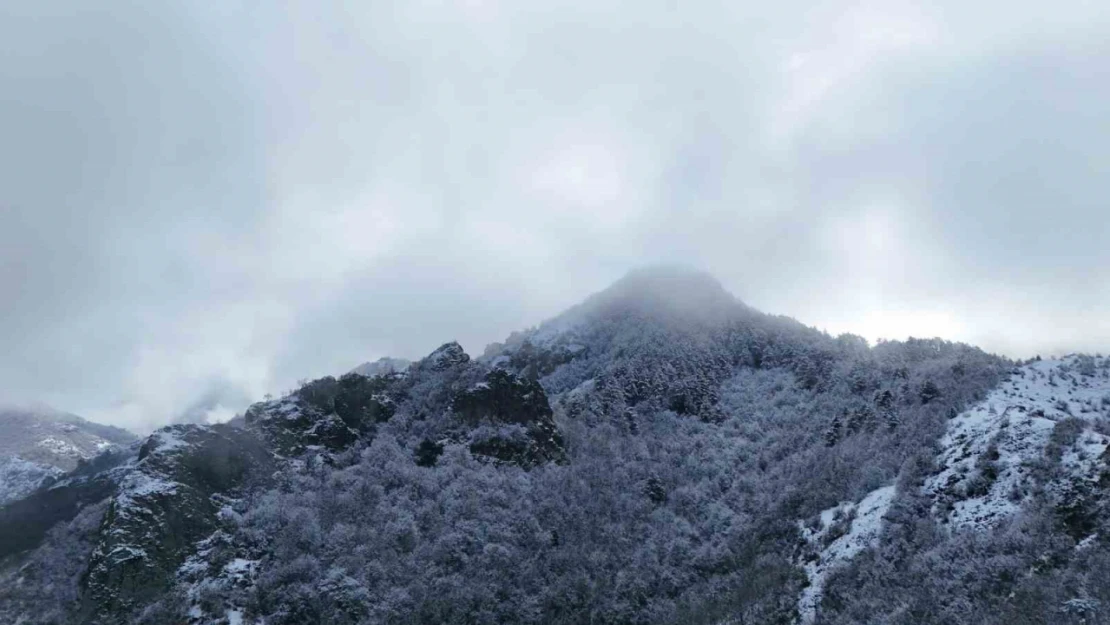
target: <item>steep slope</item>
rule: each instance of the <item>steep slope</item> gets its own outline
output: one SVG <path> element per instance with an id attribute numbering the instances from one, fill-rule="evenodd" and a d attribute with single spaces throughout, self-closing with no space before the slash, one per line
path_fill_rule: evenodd
<path id="1" fill-rule="evenodd" d="M 884 518 L 895 494 L 895 486 L 884 486 L 870 493 L 858 503 L 844 503 L 821 512 L 811 524 L 802 526 L 801 532 L 804 545 L 799 560 L 805 571 L 808 584 L 800 596 L 798 606 L 800 623 L 813 623 L 821 600 L 826 578 L 837 567 L 847 563 L 864 550 L 878 544 Z"/>
<path id="2" fill-rule="evenodd" d="M 88 460 L 104 452 L 127 444 L 135 440 L 135 436 L 125 430 L 93 423 L 76 416 L 46 408 L 28 408 L 2 407 L 0 411 L 0 505 L 25 497 L 49 479 L 54 479 L 76 468 L 79 462 Z"/>
<path id="3" fill-rule="evenodd" d="M 839 531 L 856 535 L 859 523 L 868 527 L 867 539 L 846 555 L 835 543 L 823 548 L 820 532 L 807 535 L 811 549 L 806 558 L 819 566 L 806 565 L 812 585 L 802 600 L 803 612 L 811 621 L 820 602 L 826 576 L 866 548 L 877 548 L 858 563 L 842 570 L 822 622 L 856 623 L 861 615 L 898 622 L 943 622 L 954 613 L 971 620 L 974 613 L 1001 623 L 1041 622 L 1047 612 L 1053 622 L 1106 622 L 1093 611 L 1103 587 L 1087 577 L 1108 566 L 1106 514 L 1110 508 L 1110 358 L 1072 355 L 1058 360 L 1035 360 L 1012 370 L 1008 378 L 981 401 L 951 419 L 921 479 L 904 481 L 899 496 L 900 508 L 891 527 L 876 532 L 875 516 L 843 519 Z M 976 570 L 983 579 L 959 592 L 936 590 L 938 558 L 949 558 L 944 568 Z M 892 616 L 863 597 L 887 598 L 899 594 L 903 611 Z M 875 583 L 876 574 L 892 557 L 904 560 L 886 582 Z M 906 511 L 917 509 L 916 534 L 906 534 Z M 907 573 L 914 575 L 921 594 L 903 587 Z M 1035 591 L 1040 599 L 1023 606 L 1017 598 Z M 907 548 L 906 540 L 922 542 L 913 552 L 894 555 Z M 860 574 L 870 580 L 860 592 Z M 879 517 L 891 507 L 888 497 Z M 1018 553 L 1003 554 L 1020 544 Z"/>
<path id="4" fill-rule="evenodd" d="M 144 443 L 132 468 L 122 480 L 106 511 L 86 575 L 79 614 L 84 622 L 113 622 L 155 600 L 171 586 L 178 568 L 195 548 L 196 543 L 212 534 L 219 526 L 217 515 L 223 507 L 220 502 L 243 495 L 241 489 L 252 482 L 267 479 L 275 467 L 271 455 L 256 437 L 236 428 L 218 425 L 208 427 L 179 425 L 158 431 Z"/>
<path id="5" fill-rule="evenodd" d="M 628 405 L 661 408 L 712 420 L 720 386 L 738 366 L 777 366 L 789 362 L 789 351 L 764 353 L 764 347 L 778 335 L 792 335 L 781 343 L 812 344 L 816 348 L 828 338 L 792 320 L 767 316 L 753 311 L 725 291 L 716 280 L 704 274 L 681 268 L 662 268 L 635 272 L 561 315 L 528 332 L 514 334 L 504 345 L 491 345 L 482 359 L 527 378 L 540 379 L 551 394 L 562 394 L 588 382 L 603 396 L 621 395 Z"/>
<path id="6" fill-rule="evenodd" d="M 29 461 L 17 456 L 10 456 L 0 461 L 0 505 L 12 501 L 21 499 L 33 492 L 50 479 L 56 479 L 65 473 L 62 469 L 52 466 Z"/>
<path id="7" fill-rule="evenodd" d="M 787 318 L 762 314 L 739 302 L 706 275 L 667 268 L 635 273 L 541 327 L 514 335 L 475 360 L 453 341 L 403 369 L 390 365 L 312 381 L 286 397 L 258 403 L 248 410 L 240 426 L 180 426 L 158 432 L 121 463 L 89 479 L 72 476 L 60 481 L 85 497 L 38 527 L 38 537 L 8 549 L 8 594 L 0 593 L 0 616 L 35 619 L 36 598 L 50 593 L 70 623 L 353 623 L 432 622 L 517 623 L 788 623 L 795 620 L 809 570 L 798 554 L 807 538 L 832 545 L 838 562 L 865 557 L 887 499 L 867 495 L 903 479 L 907 459 L 939 442 L 949 417 L 988 394 L 1010 365 L 975 348 L 930 339 L 869 345 L 857 336 L 832 337 Z M 840 506 L 868 522 L 847 526 L 821 511 Z M 821 568 L 835 586 L 837 566 Z M 0 507 L 0 537 L 7 527 Z"/>
<path id="8" fill-rule="evenodd" d="M 247 554 L 253 548 L 229 531 L 228 520 L 243 513 L 246 499 L 307 469 L 334 463 L 348 448 L 372 442 L 378 427 L 399 412 L 422 419 L 423 444 L 414 450 L 420 465 L 433 466 L 445 447 L 463 447 L 486 462 L 531 467 L 564 459 L 563 445 L 541 386 L 471 360 L 457 343 L 448 343 L 404 372 L 369 377 L 355 373 L 312 381 L 289 396 L 256 404 L 246 412 L 242 428 L 229 425 L 175 425 L 155 432 L 139 446 L 103 454 L 21 501 L 0 508 L 0 556 L 19 585 L 31 585 L 52 575 L 41 554 L 55 552 L 51 529 L 71 522 L 88 527 L 84 508 L 101 510 L 98 531 L 68 534 L 87 543 L 85 572 L 67 582 L 81 585 L 65 594 L 70 603 L 61 608 L 73 622 L 95 624 L 127 621 L 143 614 L 157 623 L 163 617 L 146 609 L 176 588 L 188 588 L 185 597 L 198 597 L 198 588 L 238 579 L 250 571 L 215 565 L 213 551 Z M 34 618 L 34 601 L 17 591 L 0 612 L 14 619 Z M 193 614 L 204 614 L 200 606 L 192 605 Z"/>
<path id="9" fill-rule="evenodd" d="M 1047 486 L 1060 497 L 1087 481 L 1095 481 L 1106 467 L 1108 436 L 1091 428 L 1110 415 L 1110 360 L 1073 355 L 1059 360 L 1037 361 L 1020 368 L 984 401 L 950 422 L 938 461 L 939 472 L 926 481 L 926 491 L 935 501 L 935 513 L 943 523 L 958 529 L 969 528 L 988 531 L 1029 503 L 1036 482 L 1048 472 L 1054 473 Z"/>
<path id="10" fill-rule="evenodd" d="M 39 546 L 53 526 L 73 520 L 86 506 L 97 504 L 113 494 L 129 470 L 128 464 L 137 454 L 137 443 L 125 448 L 106 452 L 70 472 L 52 480 L 23 498 L 12 501 L 0 506 L 0 559 L 8 558 Z"/>

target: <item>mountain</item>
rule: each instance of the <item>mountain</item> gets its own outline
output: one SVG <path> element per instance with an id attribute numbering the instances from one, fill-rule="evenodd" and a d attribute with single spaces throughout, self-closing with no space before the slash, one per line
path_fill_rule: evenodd
<path id="1" fill-rule="evenodd" d="M 257 403 L 230 425 L 172 425 L 135 444 L 78 467 L 49 486 L 0 508 L 0 621 L 25 623 L 490 623 L 723 624 L 758 623 L 1108 623 L 1110 564 L 1110 358 L 1080 355 L 1018 363 L 936 338 L 874 344 L 852 335 L 833 337 L 791 319 L 762 313 L 737 300 L 709 276 L 678 268 L 637 271 L 557 317 L 491 346 L 477 359 L 451 341 L 413 364 L 382 360 L 343 375 L 315 380 L 284 397 Z"/>
<path id="2" fill-rule="evenodd" d="M 44 407 L 34 408 L 0 407 L 0 504 L 26 496 L 45 481 L 59 476 L 76 468 L 79 462 L 88 460 L 108 450 L 134 441 L 136 437 L 125 430 L 90 422 L 77 416 Z"/>
<path id="3" fill-rule="evenodd" d="M 968 558 L 953 551 L 970 547 L 980 550 L 983 558 L 1015 557 L 992 574 L 1014 576 L 1013 595 L 994 609 L 1003 622 L 1020 622 L 1029 607 L 1024 601 L 1038 603 L 1036 612 L 1058 612 L 1051 622 L 1105 623 L 1107 615 L 1097 616 L 1091 606 L 1105 601 L 1106 558 L 1104 533 L 1110 504 L 1110 358 L 1071 355 L 1057 360 L 1037 360 L 1011 370 L 1010 377 L 969 409 L 953 418 L 938 443 L 928 473 L 904 469 L 899 488 L 906 491 L 899 502 L 894 486 L 885 486 L 867 495 L 859 504 L 847 502 L 821 512 L 802 530 L 807 544 L 798 560 L 805 568 L 810 584 L 799 603 L 805 622 L 813 621 L 829 574 L 862 553 L 866 556 L 842 571 L 833 588 L 835 609 L 826 622 L 857 622 L 856 616 L 841 616 L 857 611 L 876 619 L 885 612 L 920 613 L 938 597 L 951 597 L 954 604 L 969 595 L 991 596 L 998 584 L 981 570 L 970 579 L 951 580 L 945 563 Z M 891 509 L 895 506 L 919 506 L 919 516 L 933 525 L 932 530 L 953 538 L 897 555 L 902 566 L 919 567 L 912 575 L 913 593 L 897 586 L 910 580 L 876 580 L 875 552 L 865 551 L 870 546 L 905 549 L 884 522 L 905 523 L 904 510 Z M 1047 587 L 1070 568 L 1060 601 L 1047 602 Z M 1012 534 L 1024 534 L 1024 541 L 1014 544 Z M 1044 558 L 1061 559 L 1046 566 Z M 911 529 L 924 534 L 927 526 Z M 1048 520 L 1050 528 L 1036 526 Z"/>
<path id="4" fill-rule="evenodd" d="M 383 357 L 376 361 L 364 363 L 351 371 L 364 376 L 370 377 L 404 372 L 413 363 L 404 359 L 387 357 Z"/>

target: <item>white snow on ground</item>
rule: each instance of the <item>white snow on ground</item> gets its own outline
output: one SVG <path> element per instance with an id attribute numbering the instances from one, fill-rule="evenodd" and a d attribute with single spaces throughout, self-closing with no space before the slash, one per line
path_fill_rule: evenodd
<path id="1" fill-rule="evenodd" d="M 1033 483 L 1034 464 L 1043 464 L 1046 447 L 1058 422 L 1073 416 L 1088 422 L 1076 441 L 1062 450 L 1060 465 L 1070 479 L 1095 480 L 1106 461 L 1110 438 L 1090 428 L 1095 419 L 1110 418 L 1110 358 L 1071 355 L 1061 359 L 1040 361 L 1021 366 L 987 398 L 950 421 L 937 460 L 939 471 L 925 482 L 925 492 L 934 498 L 934 515 L 954 529 L 989 529 L 1019 510 Z M 822 512 L 814 527 L 801 527 L 809 547 L 800 558 L 810 583 L 803 592 L 798 605 L 802 623 L 813 622 L 829 572 L 876 543 L 882 528 L 882 520 L 896 492 L 891 485 L 869 493 L 859 504 L 843 504 Z"/>
<path id="2" fill-rule="evenodd" d="M 1077 442 L 1064 453 L 1061 461 L 1063 466 L 1068 468 L 1072 474 L 1095 477 L 1099 461 L 1110 445 L 1110 439 L 1094 432 L 1087 431 L 1082 434 Z"/>
<path id="3" fill-rule="evenodd" d="M 237 557 L 218 565 L 223 556 L 217 554 L 225 553 L 231 546 L 229 535 L 220 530 L 196 544 L 196 550 L 178 569 L 177 576 L 185 595 L 187 603 L 190 607 L 190 625 L 226 625 L 230 623 L 249 623 L 243 614 L 243 597 L 241 593 L 232 592 L 238 596 L 229 598 L 225 604 L 217 606 L 203 604 L 202 598 L 207 590 L 218 588 L 229 589 L 244 589 L 250 587 L 259 571 L 260 560 Z M 222 515 L 237 514 L 229 507 L 234 500 L 229 499 Z"/>
<path id="4" fill-rule="evenodd" d="M 302 417 L 301 412 L 295 397 L 291 396 L 287 396 L 270 402 L 266 405 L 266 409 L 262 414 L 267 416 L 274 415 L 289 420 L 294 420 Z"/>
<path id="5" fill-rule="evenodd" d="M 54 437 L 48 437 L 38 442 L 37 445 L 54 454 L 78 458 L 83 458 L 87 456 L 79 448 L 72 444 Z"/>
<path id="6" fill-rule="evenodd" d="M 171 428 L 156 431 L 152 433 L 149 440 L 154 442 L 154 446 L 151 448 L 152 453 L 164 453 L 187 447 L 190 445 L 179 436 L 180 433 Z"/>
<path id="7" fill-rule="evenodd" d="M 941 442 L 942 450 L 938 457 L 940 472 L 927 480 L 924 490 L 935 498 L 934 513 L 954 529 L 990 529 L 1016 512 L 1029 495 L 1033 465 L 1041 460 L 1057 422 L 1072 416 L 1090 420 L 1110 412 L 1110 406 L 1104 398 L 1110 398 L 1110 370 L 1104 367 L 1105 359 L 1091 359 L 1095 366 L 1094 376 L 1081 374 L 1082 357 L 1068 356 L 1063 359 L 1040 361 L 1018 368 L 1012 376 L 984 400 L 952 420 Z M 1065 450 L 1061 463 L 1073 476 L 1094 476 L 1096 464 L 1110 442 L 1106 436 L 1086 429 L 1075 444 Z M 991 463 L 998 477 L 992 480 L 983 475 L 983 467 Z"/>
<path id="8" fill-rule="evenodd" d="M 814 528 L 802 526 L 802 535 L 812 548 L 803 558 L 805 570 L 809 583 L 800 597 L 798 607 L 802 623 L 811 623 L 816 615 L 816 609 L 821 599 L 826 578 L 832 569 L 849 561 L 862 551 L 876 543 L 882 529 L 882 519 L 892 502 L 895 492 L 895 486 L 886 486 L 873 491 L 857 504 L 844 503 L 820 513 L 819 527 Z"/>
<path id="9" fill-rule="evenodd" d="M 130 515 L 134 509 L 142 509 L 142 504 L 136 500 L 164 494 L 171 494 L 177 491 L 178 483 L 158 477 L 149 475 L 138 469 L 129 473 L 121 483 L 114 501 L 117 514 L 124 515 Z"/>
<path id="10" fill-rule="evenodd" d="M 47 477 L 60 477 L 64 472 L 58 468 L 29 461 L 14 456 L 6 459 L 0 459 L 0 505 L 25 497 L 38 488 Z"/>
<path id="11" fill-rule="evenodd" d="M 236 558 L 227 564 L 224 569 L 227 574 L 237 577 L 245 576 L 250 574 L 258 563 L 257 561 L 240 558 Z"/>

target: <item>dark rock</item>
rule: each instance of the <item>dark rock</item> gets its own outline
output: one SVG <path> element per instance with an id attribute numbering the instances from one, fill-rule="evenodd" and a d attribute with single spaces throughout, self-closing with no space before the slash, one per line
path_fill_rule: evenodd
<path id="1" fill-rule="evenodd" d="M 519 372 L 520 376 L 526 379 L 541 379 L 555 371 L 559 366 L 566 364 L 578 358 L 584 358 L 590 356 L 587 348 L 573 349 L 561 344 L 557 344 L 550 347 L 538 347 L 530 341 L 525 341 L 518 349 L 510 354 L 508 364 L 511 370 Z"/>
<path id="2" fill-rule="evenodd" d="M 514 428 L 503 428 L 489 436 L 472 441 L 470 447 L 472 453 L 499 461 L 513 463 L 528 467 L 551 461 L 560 461 L 566 458 L 562 438 L 554 423 L 552 410 L 542 386 L 534 380 L 523 380 L 505 370 L 497 369 L 490 372 L 482 383 L 457 395 L 452 403 L 452 410 L 463 423 L 471 427 L 486 424 L 493 426 L 518 426 Z"/>
<path id="3" fill-rule="evenodd" d="M 216 529 L 219 506 L 212 496 L 234 494 L 248 483 L 265 480 L 274 470 L 273 458 L 262 442 L 248 431 L 223 425 L 208 426 L 178 425 L 158 431 L 143 444 L 138 464 L 123 479 L 106 513 L 84 583 L 79 621 L 86 623 L 107 623 L 124 622 L 123 616 L 153 601 L 171 587 L 176 572 L 198 542 Z"/>
<path id="4" fill-rule="evenodd" d="M 358 440 L 358 434 L 333 412 L 328 414 L 321 409 L 319 395 L 313 400 L 307 400 L 298 393 L 282 399 L 253 405 L 244 413 L 247 429 L 256 432 L 277 452 L 286 456 L 301 455 L 312 447 L 322 447 L 334 452 L 345 449 Z M 328 402 L 334 407 L 335 394 Z M 337 383 L 335 389 L 337 396 L 339 387 Z"/>
<path id="5" fill-rule="evenodd" d="M 334 401 L 334 411 L 347 426 L 357 431 L 365 432 L 374 424 L 386 421 L 393 416 L 396 408 L 393 400 L 385 392 L 392 380 L 392 376 L 382 376 L 368 377 L 352 373 L 338 379 L 338 391 Z"/>
<path id="6" fill-rule="evenodd" d="M 470 362 L 470 357 L 463 349 L 459 343 L 452 341 L 441 346 L 417 365 L 421 368 L 428 369 L 435 371 L 442 371 Z"/>

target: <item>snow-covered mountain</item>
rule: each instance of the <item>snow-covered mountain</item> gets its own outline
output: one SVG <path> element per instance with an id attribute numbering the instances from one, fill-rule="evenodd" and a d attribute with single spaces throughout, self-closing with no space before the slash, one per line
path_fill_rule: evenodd
<path id="1" fill-rule="evenodd" d="M 0 620 L 24 623 L 187 623 L 191 625 L 440 622 L 559 624 L 623 623 L 1099 623 L 1110 600 L 1097 581 L 1110 572 L 1110 481 L 1106 453 L 1110 428 L 1110 358 L 1078 356 L 1019 364 L 937 338 L 869 345 L 857 336 L 833 337 L 787 318 L 764 314 L 741 303 L 710 277 L 683 270 L 638 271 L 558 317 L 488 347 L 478 359 L 451 341 L 415 363 L 382 359 L 341 376 L 312 381 L 285 397 L 257 403 L 231 425 L 172 425 L 136 444 L 85 463 L 47 487 L 0 508 Z"/>
<path id="2" fill-rule="evenodd" d="M 934 514 L 945 524 L 957 529 L 968 528 L 987 531 L 1019 512 L 1032 496 L 1039 477 L 1051 477 L 1045 485 L 1056 499 L 1067 499 L 1074 489 L 1082 488 L 1084 483 L 1097 481 L 1108 465 L 1106 421 L 1110 416 L 1110 358 L 1073 355 L 1061 359 L 1035 361 L 1015 370 L 1011 377 L 981 402 L 952 420 L 942 441 L 938 462 L 939 472 L 926 480 L 925 491 L 934 499 Z"/>
<path id="3" fill-rule="evenodd" d="M 57 477 L 76 468 L 79 462 L 90 459 L 112 448 L 128 444 L 136 437 L 123 429 L 93 423 L 76 416 L 43 407 L 34 408 L 0 407 L 0 504 L 24 497 L 48 479 Z"/>
<path id="4" fill-rule="evenodd" d="M 930 506 L 931 517 L 950 535 L 991 532 L 1032 506 L 1046 502 L 1060 511 L 1079 545 L 1099 539 L 1090 510 L 1083 510 L 1110 475 L 1110 427 L 1110 358 L 1070 355 L 1058 360 L 1036 360 L 1013 369 L 1008 378 L 979 402 L 950 420 L 936 452 L 935 469 L 917 489 Z M 868 494 L 858 503 L 845 502 L 822 512 L 812 524 L 801 524 L 806 547 L 798 558 L 810 581 L 798 604 L 802 622 L 813 622 L 827 576 L 865 549 L 879 545 L 885 517 L 893 501 L 896 489 L 892 483 Z"/>

